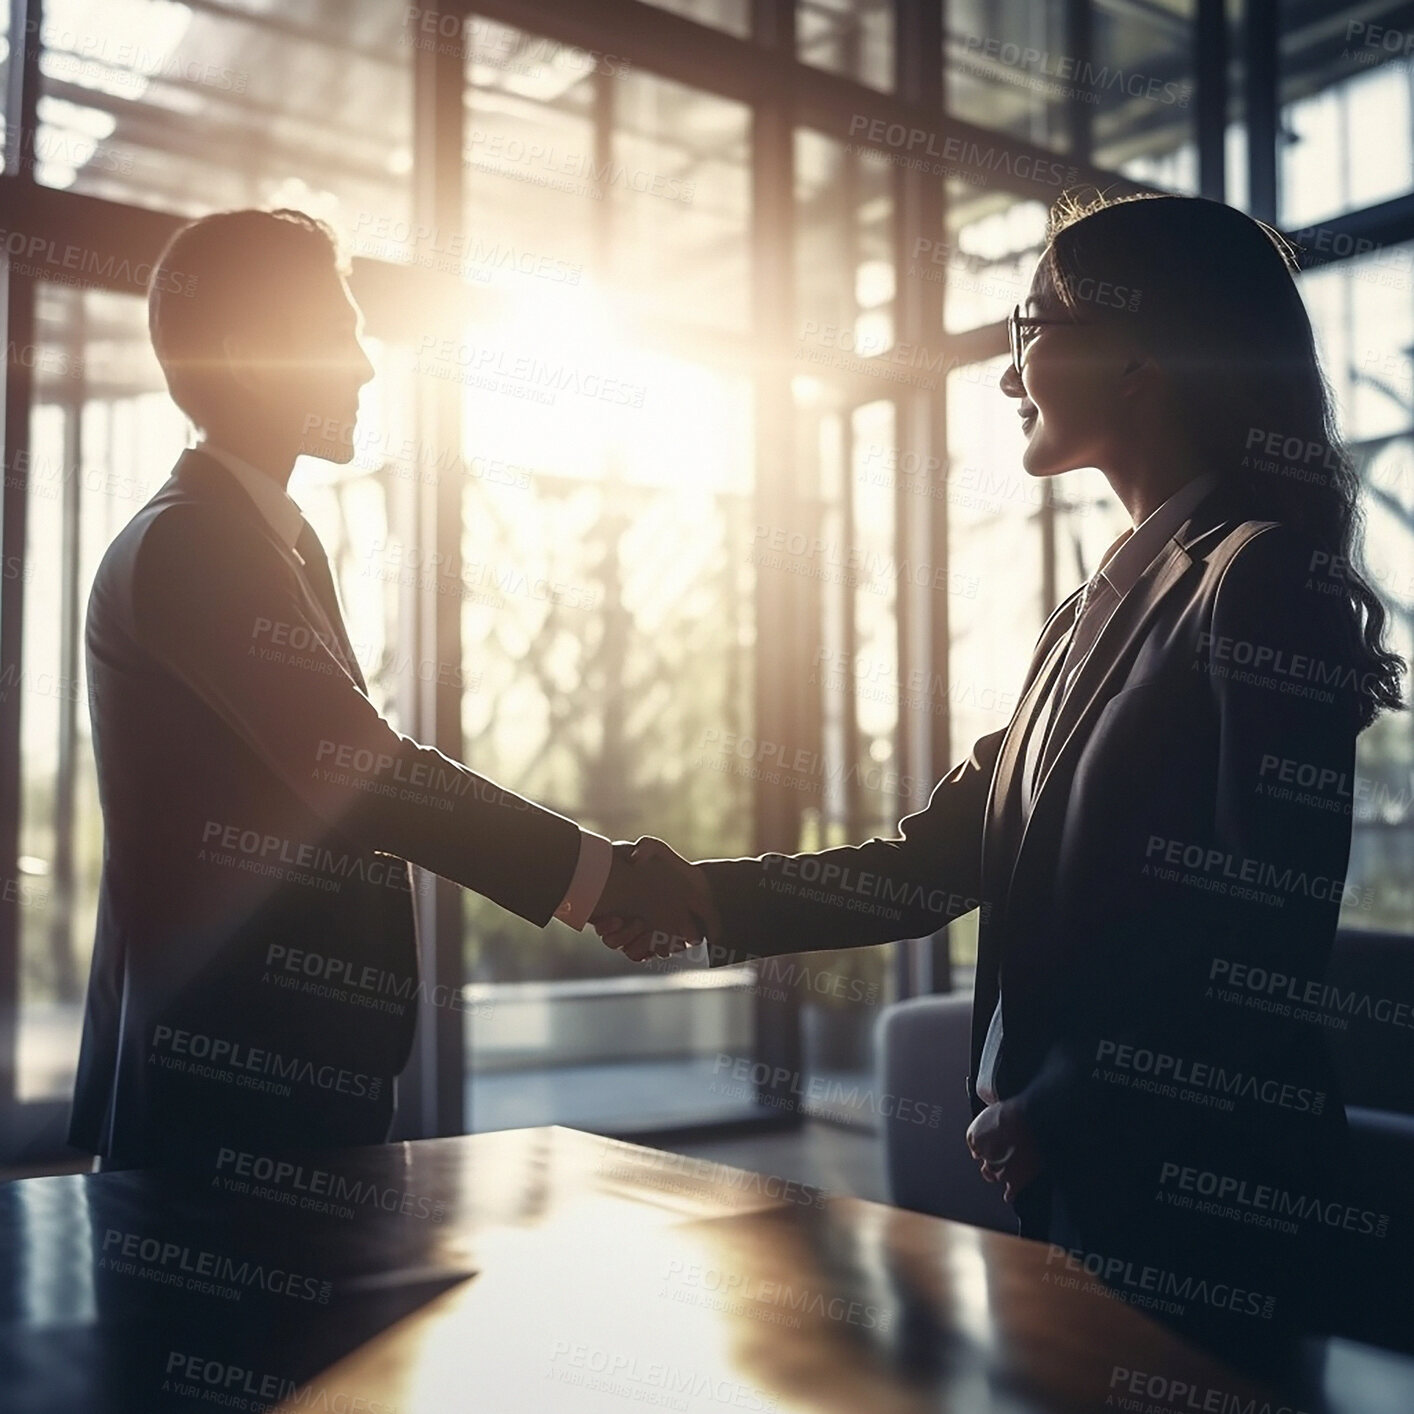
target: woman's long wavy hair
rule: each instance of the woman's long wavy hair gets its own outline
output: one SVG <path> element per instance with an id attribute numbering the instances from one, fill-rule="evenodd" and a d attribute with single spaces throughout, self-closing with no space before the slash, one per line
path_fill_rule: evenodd
<path id="1" fill-rule="evenodd" d="M 1358 471 L 1338 432 L 1332 393 L 1319 360 L 1310 320 L 1293 275 L 1299 267 L 1294 249 L 1277 230 L 1227 205 L 1206 198 L 1144 194 L 1082 202 L 1067 192 L 1053 205 L 1048 223 L 1042 275 L 1073 318 L 1122 323 L 1152 350 L 1171 379 L 1192 442 L 1203 462 L 1234 482 L 1250 518 L 1288 523 L 1329 553 L 1341 577 L 1361 686 L 1361 729 L 1383 710 L 1402 710 L 1403 660 L 1385 645 L 1386 607 L 1357 565 L 1363 534 Z"/>

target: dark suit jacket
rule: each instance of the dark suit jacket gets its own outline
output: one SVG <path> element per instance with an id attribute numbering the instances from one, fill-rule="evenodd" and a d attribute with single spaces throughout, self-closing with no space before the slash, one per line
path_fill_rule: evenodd
<path id="1" fill-rule="evenodd" d="M 1151 1222 L 1163 1164 L 1215 1165 L 1252 1181 L 1308 1182 L 1314 1154 L 1343 1135 L 1344 1114 L 1321 1027 L 1256 1007 L 1245 968 L 1262 967 L 1305 981 L 1322 977 L 1334 933 L 1349 849 L 1357 719 L 1352 647 L 1329 576 L 1295 532 L 1281 524 L 1245 519 L 1228 486 L 1218 484 L 1120 603 L 1078 676 L 1055 729 L 1058 746 L 1023 829 L 1017 823 L 1022 736 L 1056 670 L 1077 594 L 1065 599 L 1042 628 L 1012 723 L 981 738 L 893 837 L 807 855 L 709 861 L 703 865 L 723 923 L 712 963 L 927 935 L 970 909 L 980 909 L 968 1096 L 980 1108 L 973 1082 L 1000 981 L 1005 1038 L 998 1093 L 1021 1097 L 1051 1177 L 1098 1242 L 1127 1208 L 1137 1231 Z M 1281 786 L 1281 781 L 1326 771 L 1324 794 Z"/>
<path id="2" fill-rule="evenodd" d="M 366 697 L 338 624 L 331 630 L 296 555 L 277 538 L 243 488 L 213 458 L 187 451 L 169 479 L 112 542 L 99 567 L 89 602 L 86 641 L 92 727 L 105 839 L 96 935 L 69 1142 L 123 1164 L 208 1161 L 214 1150 L 382 1142 L 394 1111 L 394 1078 L 408 1059 L 420 998 L 455 1006 L 419 979 L 409 868 L 412 860 L 543 926 L 565 893 L 578 856 L 578 827 L 392 729 Z"/>

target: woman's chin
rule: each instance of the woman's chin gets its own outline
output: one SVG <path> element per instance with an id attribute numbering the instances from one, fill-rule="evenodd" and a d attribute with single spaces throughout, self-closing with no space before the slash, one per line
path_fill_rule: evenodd
<path id="1" fill-rule="evenodd" d="M 1034 443 L 1028 443 L 1022 455 L 1022 467 L 1027 474 L 1035 479 L 1055 475 L 1057 469 L 1043 451 L 1035 447 Z"/>

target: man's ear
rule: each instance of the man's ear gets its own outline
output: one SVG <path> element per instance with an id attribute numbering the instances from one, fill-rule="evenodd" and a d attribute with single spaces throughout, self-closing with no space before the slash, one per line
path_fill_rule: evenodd
<path id="1" fill-rule="evenodd" d="M 258 377 L 254 371 L 254 363 L 248 346 L 236 336 L 227 333 L 221 337 L 221 353 L 224 377 L 248 393 L 258 393 Z"/>

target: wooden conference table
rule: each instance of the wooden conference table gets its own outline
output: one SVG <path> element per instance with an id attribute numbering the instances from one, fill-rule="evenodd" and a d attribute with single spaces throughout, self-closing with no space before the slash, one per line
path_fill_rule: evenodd
<path id="1" fill-rule="evenodd" d="M 257 1155 L 228 1155 L 209 1176 L 130 1172 L 38 1178 L 0 1184 L 0 1404 L 5 1414 L 325 1409 L 333 1414 L 572 1414 L 642 1410 L 907 1414 L 937 1410 L 1045 1414 L 1133 1409 L 1158 1414 L 1295 1410 L 1374 1414 L 1414 1409 L 1414 1361 L 1349 1341 L 1327 1341 L 1298 1398 L 1278 1397 L 1178 1338 L 1039 1244 L 563 1128 L 536 1128 L 319 1155 L 285 1170 Z"/>

